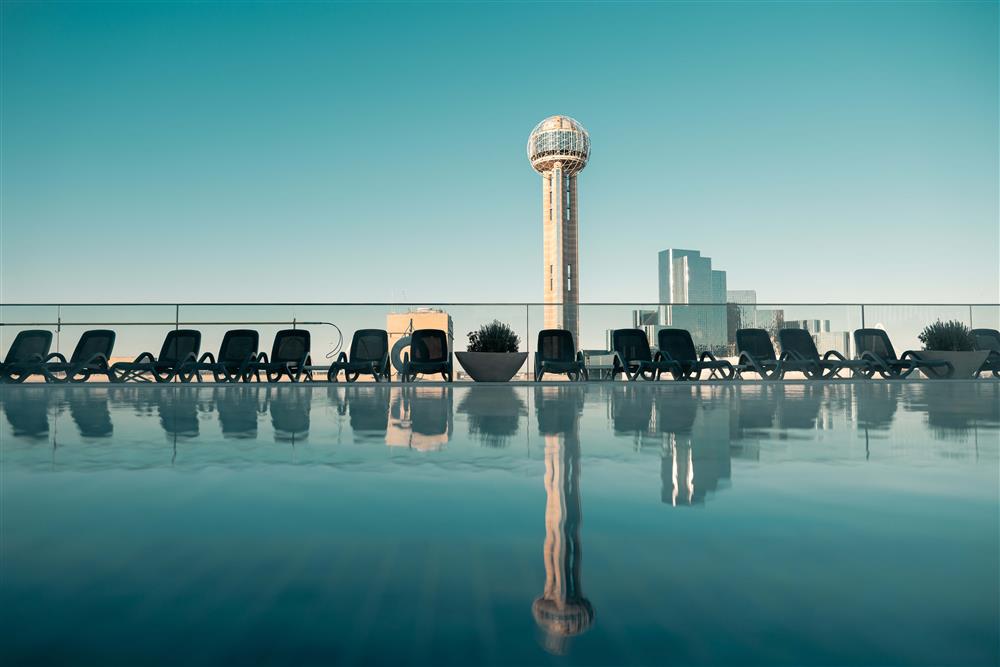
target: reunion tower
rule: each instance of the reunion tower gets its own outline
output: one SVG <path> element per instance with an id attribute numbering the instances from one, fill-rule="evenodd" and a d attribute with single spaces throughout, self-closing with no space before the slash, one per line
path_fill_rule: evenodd
<path id="1" fill-rule="evenodd" d="M 527 152 L 532 168 L 542 175 L 544 250 L 544 328 L 562 328 L 571 331 L 579 347 L 579 303 L 577 174 L 586 166 L 590 151 L 589 134 L 579 122 L 570 117 L 557 115 L 545 119 L 534 128 L 528 139 Z"/>

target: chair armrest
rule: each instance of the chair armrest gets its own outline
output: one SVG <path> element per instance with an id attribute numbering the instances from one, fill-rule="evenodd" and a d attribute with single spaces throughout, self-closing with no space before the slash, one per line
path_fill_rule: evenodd
<path id="1" fill-rule="evenodd" d="M 661 351 L 657 350 L 656 354 L 652 356 L 652 360 L 655 364 L 660 362 L 665 361 L 665 359 L 664 355 Z"/>
<path id="2" fill-rule="evenodd" d="M 579 364 L 584 365 L 585 365 L 585 357 L 582 351 L 578 351 L 576 355 L 576 360 Z"/>
<path id="3" fill-rule="evenodd" d="M 833 358 L 843 361 L 848 361 L 846 357 L 837 350 L 828 350 L 823 356 L 823 361 Z"/>
<path id="4" fill-rule="evenodd" d="M 155 362 L 155 356 L 150 352 L 144 352 L 137 356 L 132 363 Z"/>
<path id="5" fill-rule="evenodd" d="M 58 360 L 64 364 L 68 363 L 68 362 L 64 355 L 58 352 L 53 352 L 48 355 L 43 359 L 43 363 L 47 363 L 53 360 Z"/>
<path id="6" fill-rule="evenodd" d="M 703 351 L 699 357 L 699 361 L 704 361 L 708 360 L 713 362 L 717 362 L 719 360 L 709 351 Z"/>
<path id="7" fill-rule="evenodd" d="M 215 358 L 211 352 L 204 352 L 198 360 L 198 364 L 207 362 L 213 364 L 217 363 Z"/>
<path id="8" fill-rule="evenodd" d="M 341 351 L 337 357 L 336 362 L 337 363 L 346 363 L 348 362 L 348 358 L 346 352 L 342 351 Z"/>

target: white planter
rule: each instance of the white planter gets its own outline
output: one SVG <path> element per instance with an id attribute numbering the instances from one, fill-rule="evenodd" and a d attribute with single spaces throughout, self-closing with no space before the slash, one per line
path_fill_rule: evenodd
<path id="1" fill-rule="evenodd" d="M 508 382 L 527 360 L 527 352 L 506 353 L 486 352 L 456 352 L 456 357 L 461 365 L 476 382 Z"/>
<path id="2" fill-rule="evenodd" d="M 989 353 L 988 351 L 942 351 L 922 350 L 917 353 L 921 359 L 932 360 L 944 360 L 950 362 L 954 368 L 954 372 L 949 379 L 968 379 L 972 378 L 985 361 Z M 938 369 L 922 369 L 921 373 L 926 377 L 932 379 L 942 379 L 934 372 Z"/>

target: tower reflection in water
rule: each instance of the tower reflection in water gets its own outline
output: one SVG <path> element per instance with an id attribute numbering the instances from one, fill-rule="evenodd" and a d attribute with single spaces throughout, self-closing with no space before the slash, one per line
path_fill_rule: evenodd
<path id="1" fill-rule="evenodd" d="M 593 607 L 582 591 L 581 580 L 582 549 L 580 535 L 582 518 L 580 488 L 580 451 L 579 418 L 583 408 L 583 393 L 572 388 L 554 387 L 537 387 L 534 394 L 539 430 L 545 444 L 546 533 L 543 552 L 546 578 L 543 594 L 533 602 L 532 610 L 535 620 L 544 635 L 543 643 L 546 650 L 555 654 L 565 654 L 569 638 L 584 633 L 592 625 L 595 615 Z"/>

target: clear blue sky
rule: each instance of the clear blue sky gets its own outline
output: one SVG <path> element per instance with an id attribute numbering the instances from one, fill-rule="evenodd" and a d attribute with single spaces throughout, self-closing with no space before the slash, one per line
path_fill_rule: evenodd
<path id="1" fill-rule="evenodd" d="M 763 301 L 998 301 L 998 6 L 996 2 L 520 4 L 2 3 L 2 297 L 4 301 L 184 300 L 379 301 L 409 301 L 541 300 L 541 180 L 529 167 L 523 148 L 532 126 L 551 113 L 575 116 L 592 132 L 592 161 L 580 177 L 581 294 L 584 301 L 655 301 L 657 251 L 667 247 L 699 248 L 729 273 L 730 289 L 754 288 Z"/>

